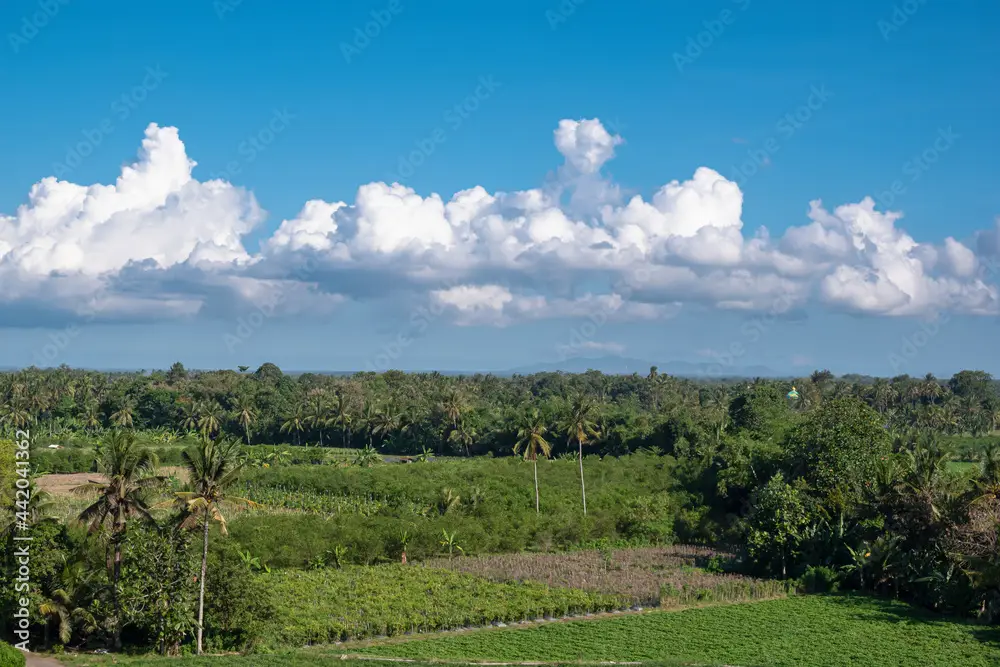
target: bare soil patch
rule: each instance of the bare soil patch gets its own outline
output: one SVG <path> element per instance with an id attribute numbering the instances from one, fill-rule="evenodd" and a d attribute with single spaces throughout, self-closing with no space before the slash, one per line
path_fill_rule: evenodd
<path id="1" fill-rule="evenodd" d="M 635 605 L 664 607 L 712 602 L 724 602 L 777 597 L 786 594 L 783 583 L 755 579 L 747 576 L 706 571 L 705 567 L 713 556 L 723 561 L 733 558 L 732 554 L 711 548 L 683 545 L 675 546 L 625 549 L 603 554 L 595 550 L 561 553 L 507 554 L 449 559 L 443 558 L 426 561 L 427 566 L 456 570 L 499 582 L 532 581 L 550 585 L 627 596 Z"/>
<path id="2" fill-rule="evenodd" d="M 49 474 L 38 477 L 36 481 L 40 489 L 55 496 L 70 496 L 72 489 L 91 481 L 104 481 L 105 479 L 102 475 L 95 473 L 71 473 L 67 474 Z M 173 475 L 182 480 L 187 481 L 187 472 L 184 467 L 175 466 L 159 468 L 159 474 L 167 476 Z"/>

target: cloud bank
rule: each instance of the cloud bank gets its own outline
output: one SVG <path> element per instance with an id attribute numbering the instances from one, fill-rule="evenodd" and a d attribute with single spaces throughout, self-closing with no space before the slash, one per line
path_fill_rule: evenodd
<path id="1" fill-rule="evenodd" d="M 805 219 L 774 239 L 765 227 L 748 233 L 742 221 L 743 194 L 737 184 L 704 166 L 687 179 L 667 182 L 648 199 L 638 195 L 624 201 L 619 186 L 603 176 L 603 169 L 623 141 L 596 119 L 559 121 L 552 140 L 564 159 L 553 180 L 534 190 L 492 193 L 479 184 L 445 198 L 435 193 L 424 196 L 398 183 L 373 182 L 359 186 L 353 202 L 308 201 L 294 218 L 282 221 L 256 251 L 246 248 L 244 238 L 267 218 L 252 193 L 224 180 L 198 181 L 178 129 L 149 124 L 137 158 L 112 185 L 81 185 L 48 177 L 36 183 L 14 215 L 0 215 L 0 326 L 35 326 L 61 320 L 144 321 L 201 317 L 231 317 L 250 307 L 274 303 L 277 315 L 329 317 L 347 301 L 404 297 L 432 303 L 455 324 L 504 326 L 541 318 L 586 316 L 598 311 L 610 318 L 655 320 L 670 317 L 684 304 L 741 311 L 768 311 L 778 301 L 793 309 L 817 303 L 831 309 L 875 316 L 926 316 L 942 312 L 986 315 L 1000 312 L 990 261 L 1000 250 L 1000 225 L 977 235 L 971 248 L 950 236 L 939 243 L 918 243 L 899 226 L 901 212 L 877 210 L 872 198 L 831 208 L 809 201 Z"/>

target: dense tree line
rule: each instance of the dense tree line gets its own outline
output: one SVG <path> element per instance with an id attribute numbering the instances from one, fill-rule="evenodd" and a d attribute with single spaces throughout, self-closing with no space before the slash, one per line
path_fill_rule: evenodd
<path id="1" fill-rule="evenodd" d="M 62 368 L 0 374 L 0 425 L 8 432 L 31 425 L 53 440 L 117 427 L 160 432 L 167 441 L 179 434 L 230 435 L 254 443 L 355 447 L 374 446 L 384 452 L 414 454 L 424 451 L 458 454 L 509 453 L 530 412 L 537 409 L 541 420 L 553 426 L 572 413 L 574 397 L 587 397 L 600 437 L 589 437 L 586 445 L 606 454 L 621 454 L 649 445 L 671 451 L 682 431 L 697 432 L 699 439 L 718 440 L 730 421 L 731 406 L 748 382 L 707 383 L 661 375 L 652 367 L 648 375 L 610 376 L 594 371 L 576 375 L 545 373 L 507 378 L 488 375 L 450 377 L 435 373 L 358 373 L 347 378 L 306 373 L 293 378 L 268 362 L 254 372 L 218 371 L 190 373 L 178 362 L 165 372 L 112 374 Z M 898 377 L 890 379 L 850 376 L 838 379 L 827 371 L 818 371 L 806 378 L 790 381 L 752 381 L 778 388 L 782 395 L 794 385 L 800 396 L 793 409 L 805 412 L 828 399 L 855 397 L 875 409 L 891 429 L 924 428 L 940 433 L 987 434 L 1000 425 L 1000 405 L 992 378 L 983 371 L 962 371 L 950 379 Z M 555 453 L 580 443 L 554 438 Z"/>

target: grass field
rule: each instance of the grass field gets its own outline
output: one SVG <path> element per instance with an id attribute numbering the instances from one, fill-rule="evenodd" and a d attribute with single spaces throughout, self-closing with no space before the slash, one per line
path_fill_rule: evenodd
<path id="1" fill-rule="evenodd" d="M 590 621 L 576 621 L 523 629 L 486 630 L 462 635 L 402 641 L 359 649 L 363 654 L 423 659 L 469 659 L 519 661 L 681 661 L 691 664 L 718 664 L 777 667 L 834 667 L 845 666 L 886 667 L 985 667 L 1000 664 L 1000 630 L 944 619 L 901 603 L 853 596 L 801 596 L 787 599 L 661 612 Z"/>
<path id="2" fill-rule="evenodd" d="M 67 666 L 90 667 L 119 664 L 137 667 L 262 667 L 266 666 L 311 667 L 336 664 L 345 667 L 374 667 L 394 663 L 356 661 L 342 656 L 409 658 L 408 667 L 423 667 L 421 660 L 455 662 L 492 661 L 537 661 L 551 663 L 614 661 L 639 661 L 651 665 L 770 667 L 985 667 L 1000 664 L 1000 629 L 953 621 L 895 602 L 855 596 L 804 596 L 779 600 L 630 615 L 584 621 L 556 622 L 524 629 L 490 629 L 438 635 L 421 639 L 400 638 L 259 655 L 173 658 L 112 656 L 65 656 L 60 658 Z"/>
<path id="3" fill-rule="evenodd" d="M 340 660 L 340 654 L 326 651 L 297 651 L 292 652 L 243 656 L 191 656 L 174 658 L 138 656 L 115 656 L 114 663 L 109 656 L 96 656 L 84 655 L 59 657 L 61 663 L 75 667 L 95 667 L 114 664 L 127 665 L 134 667 L 291 667 L 315 667 L 335 665 L 342 667 L 384 667 L 395 663 L 377 662 L 366 660 Z M 406 662 L 406 667 L 429 667 L 434 663 L 416 662 Z"/>

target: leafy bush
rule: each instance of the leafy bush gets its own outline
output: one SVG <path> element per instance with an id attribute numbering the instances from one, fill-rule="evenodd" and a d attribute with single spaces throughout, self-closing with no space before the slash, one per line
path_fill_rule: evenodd
<path id="1" fill-rule="evenodd" d="M 0 667 L 24 667 L 26 663 L 26 659 L 23 652 L 4 642 L 0 641 Z"/>
<path id="2" fill-rule="evenodd" d="M 638 497 L 627 502 L 623 512 L 618 521 L 618 530 L 628 539 L 648 541 L 649 543 L 669 545 L 673 542 L 675 514 L 669 495 L 665 493 L 660 493 L 652 495 Z"/>
<path id="3" fill-rule="evenodd" d="M 803 593 L 830 593 L 837 592 L 840 586 L 841 581 L 841 577 L 839 573 L 831 568 L 822 566 L 809 566 L 799 581 L 799 586 Z"/>
<path id="4" fill-rule="evenodd" d="M 268 575 L 254 576 L 250 574 L 247 563 L 241 556 L 235 543 L 231 540 L 215 540 L 209 555 L 206 589 L 205 623 L 207 630 L 206 643 L 210 650 L 250 650 L 255 648 L 263 627 L 273 622 L 275 615 L 267 590 L 270 580 Z"/>

